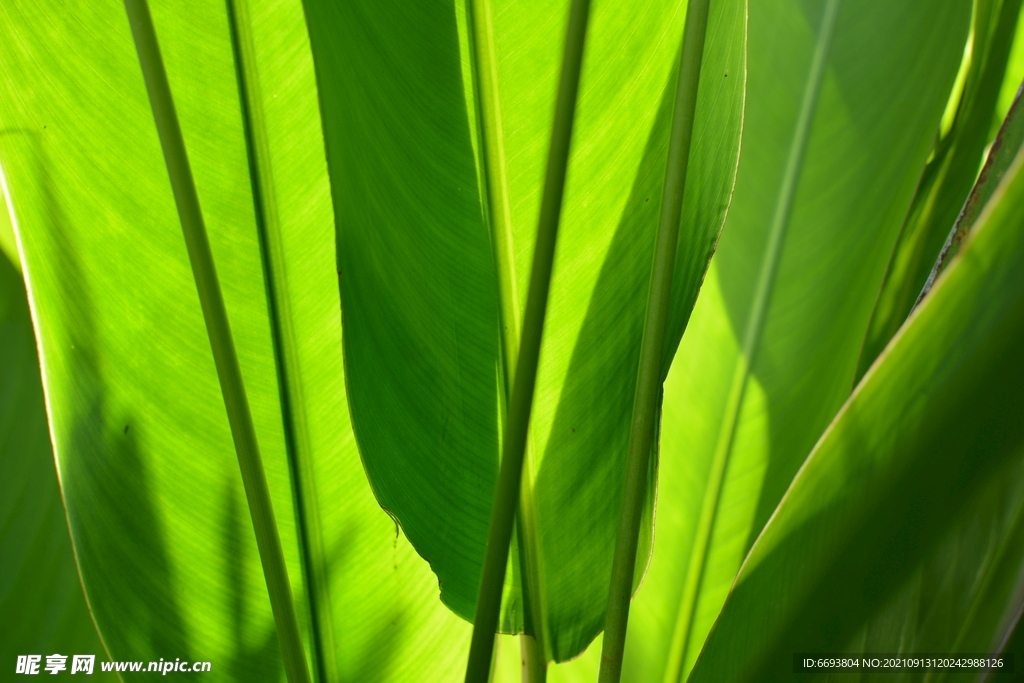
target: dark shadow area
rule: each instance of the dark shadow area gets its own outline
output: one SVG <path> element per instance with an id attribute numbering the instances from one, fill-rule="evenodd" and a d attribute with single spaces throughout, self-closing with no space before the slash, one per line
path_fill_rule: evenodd
<path id="1" fill-rule="evenodd" d="M 984 339 L 965 337 L 958 351 L 918 389 L 929 398 L 929 420 L 910 421 L 891 446 L 903 464 L 890 475 L 878 472 L 872 461 L 849 459 L 848 479 L 858 490 L 819 510 L 760 557 L 733 590 L 697 664 L 706 680 L 760 681 L 792 680 L 792 657 L 795 652 L 841 652 L 865 622 L 879 611 L 957 524 L 959 517 L 985 484 L 1011 464 L 1019 462 L 1024 432 L 1018 409 L 1024 400 L 1024 359 L 1019 352 L 1019 341 L 1024 335 L 1024 299 L 991 313 L 1000 321 Z M 846 415 L 846 453 L 866 452 L 877 426 L 862 423 L 876 416 L 851 412 Z M 748 668 L 739 673 L 736 662 L 727 661 L 723 640 L 741 638 L 744 633 L 761 646 L 748 659 Z M 770 596 L 795 597 L 794 609 L 782 613 Z M 811 556 L 803 550 L 809 546 L 828 550 Z"/>
<path id="2" fill-rule="evenodd" d="M 315 63 L 336 221 L 346 379 L 353 425 L 365 469 L 378 502 L 400 520 L 409 540 L 439 575 L 445 603 L 466 619 L 473 616 L 497 471 L 498 455 L 498 409 L 499 319 L 493 251 L 481 210 L 477 169 L 465 103 L 455 5 L 440 3 L 398 4 L 309 0 L 305 3 Z"/>
<path id="3" fill-rule="evenodd" d="M 102 649 L 82 592 L 72 550 L 49 437 L 37 352 L 25 287 L 16 268 L 0 254 L 0 472 L 0 565 L 0 614 L 4 614 L 0 628 L 0 665 L 13 667 L 18 655 L 30 653 L 56 653 L 102 654 Z M 113 677 L 98 673 L 102 680 Z"/>
<path id="4" fill-rule="evenodd" d="M 58 449 L 65 499 L 73 501 L 67 513 L 89 604 L 113 659 L 150 661 L 178 657 L 191 659 L 190 641 L 178 602 L 160 519 L 153 502 L 146 465 L 138 444 L 144 437 L 130 410 L 111 410 L 103 393 L 104 384 L 88 280 L 74 244 L 69 219 L 49 171 L 51 164 L 42 136 L 33 131 L 24 131 L 36 164 L 35 183 L 47 224 L 33 227 L 36 241 L 48 240 L 53 267 L 59 268 L 59 302 L 51 302 L 47 308 L 63 307 L 63 325 L 51 328 L 57 344 L 65 346 L 64 362 L 50 370 L 66 373 L 62 380 L 72 394 L 64 399 L 81 407 L 68 431 L 68 439 Z M 97 652 L 96 669 L 105 656 Z"/>
<path id="5" fill-rule="evenodd" d="M 221 524 L 221 542 L 225 551 L 225 564 L 224 573 L 230 593 L 231 627 L 236 646 L 226 667 L 232 678 L 242 681 L 283 680 L 284 676 L 280 649 L 275 625 L 272 618 L 254 646 L 246 644 L 245 631 L 253 620 L 247 609 L 247 583 L 245 579 L 245 564 L 252 561 L 252 553 L 246 553 L 246 546 L 253 546 L 255 542 L 247 511 L 240 502 L 239 482 L 237 477 L 231 477 L 225 481 L 222 498 L 224 514 Z M 265 584 L 259 581 L 254 589 L 265 591 Z M 297 603 L 302 596 L 295 596 Z"/>

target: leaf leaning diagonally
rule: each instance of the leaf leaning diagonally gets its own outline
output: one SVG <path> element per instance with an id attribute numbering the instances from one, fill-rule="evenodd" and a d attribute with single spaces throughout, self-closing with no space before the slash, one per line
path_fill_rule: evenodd
<path id="1" fill-rule="evenodd" d="M 1024 426 L 1018 411 L 1024 396 L 1024 357 L 1019 353 L 1024 319 L 1024 155 L 1018 157 L 966 245 L 865 378 L 822 437 L 749 554 L 690 679 L 694 681 L 758 681 L 791 680 L 794 652 L 839 652 L 916 571 L 938 557 L 938 568 L 970 579 L 953 589 L 934 582 L 914 610 L 944 616 L 915 642 L 888 641 L 900 651 L 997 651 L 1012 629 L 1024 602 L 1024 544 Z"/>
<path id="2" fill-rule="evenodd" d="M 764 329 L 754 357 L 745 359 L 739 346 L 755 314 L 753 302 L 770 226 L 825 3 L 752 2 L 750 6 L 749 73 L 743 149 L 735 195 L 720 245 L 666 382 L 662 422 L 657 539 L 651 567 L 631 611 L 624 676 L 675 682 L 686 677 L 721 607 L 741 561 L 811 447 L 850 391 L 863 335 L 886 262 L 923 165 L 956 72 L 970 16 L 964 2 L 878 2 L 841 0 L 785 241 L 779 254 L 775 285 L 764 305 Z M 739 365 L 748 364 L 742 403 L 733 390 Z M 711 477 L 717 454 L 721 477 Z"/>
<path id="3" fill-rule="evenodd" d="M 114 660 L 210 660 L 213 680 L 283 680 L 281 662 L 252 531 L 248 523 L 228 426 L 153 122 L 122 4 L 113 1 L 77 4 L 71 13 L 59 2 L 32 5 L 6 4 L 0 9 L 6 37 L 0 44 L 0 157 L 10 190 L 40 347 L 53 441 L 81 577 L 101 632 Z M 285 277 L 290 332 L 270 314 L 264 256 L 258 234 L 227 7 L 217 2 L 184 6 L 153 1 L 154 19 L 193 168 L 255 422 L 308 654 L 314 613 L 330 621 L 335 670 L 311 664 L 328 681 L 440 680 L 458 673 L 468 628 L 436 602 L 432 576 L 371 497 L 347 419 L 330 202 L 312 69 L 300 3 L 257 0 L 249 2 L 279 226 L 284 260 L 272 267 Z M 275 335 L 288 337 L 293 365 L 285 370 L 299 399 L 283 404 Z M 293 486 L 321 524 L 318 544 L 301 528 Z M 320 564 L 328 586 L 309 586 L 302 556 Z M 303 412 L 290 423 L 303 431 L 297 453 L 286 436 L 286 410 Z"/>
<path id="4" fill-rule="evenodd" d="M 466 619 L 473 614 L 496 475 L 507 388 L 501 326 L 518 317 L 525 293 L 566 13 L 564 3 L 479 2 L 467 18 L 462 5 L 424 4 L 399 10 L 382 4 L 306 1 L 317 70 L 336 214 L 348 384 L 356 434 L 375 494 L 397 518 L 440 579 L 443 601 Z M 622 469 L 671 110 L 670 101 L 684 17 L 684 2 L 653 0 L 641 3 L 602 3 L 591 16 L 563 213 L 541 355 L 502 630 L 530 631 L 528 605 L 538 603 L 546 658 L 561 662 L 578 654 L 602 628 Z M 705 70 L 714 77 L 702 77 L 691 171 L 701 189 L 683 203 L 685 238 L 680 242 L 667 347 L 675 348 L 726 211 L 735 172 L 744 72 L 744 6 L 740 2 L 713 3 Z M 476 54 L 490 55 L 486 64 L 473 64 Z"/>
<path id="5" fill-rule="evenodd" d="M 0 480 L 0 557 L 0 610 L 8 626 L 0 643 L 0 663 L 10 673 L 20 654 L 94 654 L 99 662 L 107 659 L 83 596 L 68 534 L 49 441 L 37 357 L 24 285 L 17 270 L 5 256 L 0 255 L 0 471 L 4 472 Z M 96 663 L 93 671 L 99 680 L 116 681 L 116 674 L 103 673 Z M 0 222 L 6 221 L 6 206 L 0 194 Z"/>
<path id="6" fill-rule="evenodd" d="M 7 202 L 4 198 L 4 194 L 0 192 L 0 199 L 3 203 L 0 206 L 0 250 L 20 274 L 21 266 L 20 257 L 18 253 L 16 239 L 7 206 Z M 0 191 L 6 187 L 6 182 L 1 179 Z"/>
<path id="7" fill-rule="evenodd" d="M 974 225 L 985 206 L 999 185 L 1024 141 L 1024 108 L 1021 104 L 1021 95 L 1024 91 L 1018 88 L 1018 93 L 1011 105 L 1004 120 L 993 141 L 981 171 L 956 220 L 915 304 L 919 305 L 922 299 L 930 290 L 937 278 L 959 250 L 960 245 Z"/>
<path id="8" fill-rule="evenodd" d="M 889 263 L 885 280 L 879 293 L 858 366 L 857 380 L 861 377 L 908 315 L 924 284 L 941 247 L 963 204 L 975 179 L 990 133 L 1022 6 L 1021 0 L 976 0 L 968 69 L 950 130 L 937 141 L 933 157 L 924 169 L 919 185 Z"/>

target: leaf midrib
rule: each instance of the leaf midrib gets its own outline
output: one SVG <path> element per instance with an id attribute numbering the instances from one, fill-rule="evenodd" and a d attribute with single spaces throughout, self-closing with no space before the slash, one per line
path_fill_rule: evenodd
<path id="1" fill-rule="evenodd" d="M 499 434 L 504 432 L 503 426 L 518 354 L 522 318 L 511 213 L 500 94 L 492 5 L 490 0 L 466 0 L 467 29 L 470 45 L 469 55 L 472 67 L 474 107 L 479 135 L 479 165 L 482 170 L 484 213 L 494 251 L 500 317 L 503 382 Z M 529 477 L 524 475 L 521 486 L 516 526 L 523 550 L 520 561 L 523 567 L 524 599 L 528 601 L 534 635 L 540 643 L 546 658 L 543 630 L 544 604 L 536 526 L 536 511 Z M 528 441 L 524 467 L 528 472 L 531 450 Z"/>
<path id="2" fill-rule="evenodd" d="M 311 627 L 313 668 L 320 683 L 332 683 L 338 679 L 327 577 L 327 566 L 317 502 L 310 438 L 287 280 L 279 216 L 251 22 L 247 0 L 229 0 L 227 5 L 254 207 L 280 398 L 285 447 L 295 503 L 294 508 Z"/>

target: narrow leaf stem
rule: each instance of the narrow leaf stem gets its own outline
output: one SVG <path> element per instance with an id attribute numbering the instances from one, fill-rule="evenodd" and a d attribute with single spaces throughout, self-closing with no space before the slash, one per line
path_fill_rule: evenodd
<path id="1" fill-rule="evenodd" d="M 257 232 L 260 245 L 279 388 L 286 448 L 292 481 L 312 640 L 315 678 L 322 683 L 331 683 L 337 676 L 325 553 L 320 526 L 310 443 L 293 321 L 270 152 L 248 0 L 226 0 L 250 175 Z"/>
<path id="2" fill-rule="evenodd" d="M 300 635 L 283 553 L 251 415 L 226 311 L 186 150 L 148 5 L 146 0 L 125 0 L 125 5 L 161 144 L 194 276 L 231 429 L 281 647 L 286 674 L 290 683 L 309 683 L 310 679 Z"/>
<path id="3" fill-rule="evenodd" d="M 599 678 L 599 683 L 617 683 L 621 675 L 630 601 L 632 593 L 638 542 L 659 401 L 664 346 L 688 166 L 709 11 L 710 0 L 689 0 L 681 52 L 667 164 L 655 247 L 637 378 L 623 492 L 613 560 Z"/>
<path id="4" fill-rule="evenodd" d="M 484 211 L 493 245 L 497 277 L 502 347 L 502 415 L 505 416 L 515 371 L 521 327 L 520 301 L 509 196 L 500 93 L 498 85 L 498 61 L 495 43 L 492 0 L 470 0 L 466 6 L 471 61 L 473 69 L 473 89 L 479 134 L 479 151 Z M 544 683 L 546 664 L 541 645 L 543 638 L 542 618 L 531 618 L 543 613 L 535 539 L 533 500 L 531 488 L 521 482 L 519 508 L 515 520 L 519 548 L 520 580 L 524 601 L 524 619 L 527 623 L 522 639 L 523 683 Z M 523 460 L 528 463 L 529 447 Z"/>
<path id="5" fill-rule="evenodd" d="M 707 561 L 729 459 L 750 373 L 755 363 L 791 216 L 792 208 L 801 175 L 839 6 L 841 0 L 827 0 L 824 10 L 789 150 L 768 233 L 768 241 L 763 257 L 740 353 L 736 366 L 711 467 L 707 491 L 701 513 L 665 673 L 666 683 L 676 683 L 684 678 L 696 608 L 707 567 Z"/>
<path id="6" fill-rule="evenodd" d="M 521 683 L 542 683 L 546 682 L 547 662 L 541 642 L 535 636 L 528 634 L 523 634 L 520 638 L 522 668 Z"/>
<path id="7" fill-rule="evenodd" d="M 502 118 L 498 80 L 496 47 L 494 43 L 493 12 L 490 0 L 470 0 L 467 4 L 469 35 L 474 75 L 474 94 L 478 102 L 477 111 L 484 185 L 484 201 L 494 249 L 498 278 L 506 384 L 510 384 L 514 375 L 514 361 L 517 356 L 520 330 L 519 299 L 515 263 Z"/>
<path id="8" fill-rule="evenodd" d="M 509 548 L 518 501 L 532 404 L 566 176 L 590 5 L 590 0 L 573 0 L 571 6 L 538 224 L 538 230 L 523 322 L 522 333 L 511 392 L 496 493 L 491 518 L 466 674 L 466 683 L 486 683 L 490 672 Z M 543 619 L 543 615 L 532 615 L 535 622 Z"/>

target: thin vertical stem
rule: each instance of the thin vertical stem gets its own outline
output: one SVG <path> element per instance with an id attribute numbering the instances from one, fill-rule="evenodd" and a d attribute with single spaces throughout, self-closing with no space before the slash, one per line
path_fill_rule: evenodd
<path id="1" fill-rule="evenodd" d="M 470 58 L 473 69 L 473 89 L 479 134 L 479 149 L 485 211 L 495 258 L 502 337 L 503 376 L 502 409 L 507 407 L 514 375 L 520 337 L 521 318 L 504 143 L 501 102 L 498 81 L 498 58 L 495 42 L 492 0 L 469 0 L 466 5 Z M 541 644 L 543 640 L 543 619 L 530 617 L 542 614 L 537 556 L 535 552 L 531 489 L 521 484 L 519 508 L 515 521 L 522 572 L 518 578 L 522 587 L 527 632 L 522 635 L 523 683 L 544 683 L 546 671 L 546 662 Z M 528 448 L 523 462 L 529 461 Z"/>
<path id="2" fill-rule="evenodd" d="M 677 251 L 683 202 L 709 10 L 709 0 L 689 0 L 681 52 L 668 158 L 655 248 L 637 379 L 623 493 L 613 561 L 599 679 L 600 683 L 616 683 L 620 679 L 634 575 L 639 534 L 645 496 L 650 455 L 653 444 L 663 361 L 663 351 L 670 305 L 673 273 Z"/>
<path id="3" fill-rule="evenodd" d="M 481 163 L 483 174 L 486 212 L 494 250 L 498 281 L 506 384 L 511 384 L 514 373 L 514 361 L 517 357 L 520 331 L 519 299 L 503 134 L 503 125 L 498 84 L 498 67 L 493 24 L 493 10 L 490 0 L 471 0 L 466 3 L 473 74 L 474 94 L 478 103 L 476 110 L 480 135 Z"/>
<path id="4" fill-rule="evenodd" d="M 543 647 L 539 639 L 533 635 L 523 634 L 520 638 L 520 644 L 522 665 L 521 678 L 521 683 L 542 683 L 546 682 L 547 662 Z"/>
<path id="5" fill-rule="evenodd" d="M 320 526 L 309 436 L 288 284 L 266 124 L 248 0 L 226 0 L 250 175 L 257 232 L 259 239 L 280 395 L 286 449 L 292 481 L 303 571 L 307 589 L 306 593 L 313 650 L 314 676 L 321 683 L 332 683 L 337 675 L 325 554 Z"/>
<path id="6" fill-rule="evenodd" d="M 301 641 L 284 558 L 254 427 L 226 311 L 186 150 L 148 5 L 146 0 L 125 0 L 125 5 L 155 120 L 196 284 L 235 446 L 279 638 L 285 670 L 290 683 L 309 683 L 310 678 Z"/>
<path id="7" fill-rule="evenodd" d="M 540 211 L 537 235 L 518 356 L 511 393 L 496 494 L 492 511 L 466 675 L 466 683 L 486 683 L 490 671 L 508 553 L 519 495 L 528 430 L 564 190 L 590 4 L 589 0 L 572 0 Z M 543 615 L 533 615 L 534 620 L 543 619 Z"/>

